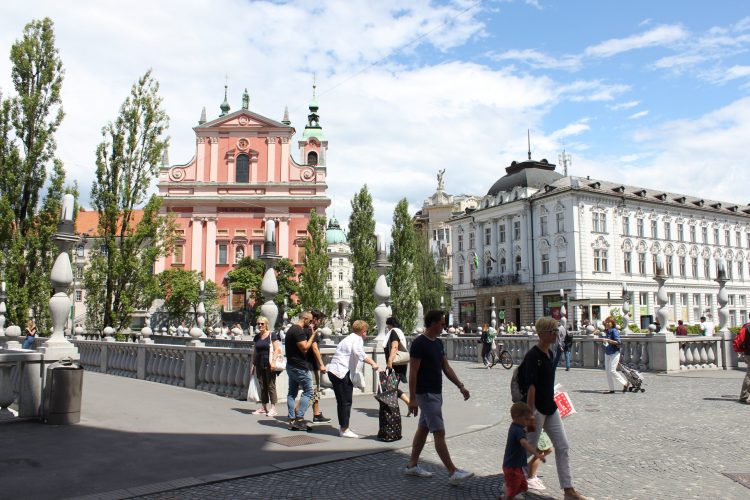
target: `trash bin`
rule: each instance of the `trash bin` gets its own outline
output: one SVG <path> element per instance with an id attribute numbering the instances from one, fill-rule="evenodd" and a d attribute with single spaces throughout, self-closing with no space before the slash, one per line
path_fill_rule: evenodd
<path id="1" fill-rule="evenodd" d="M 80 363 L 67 359 L 52 364 L 47 367 L 45 380 L 43 404 L 43 422 L 56 425 L 78 423 L 80 418 L 83 374 L 84 370 Z"/>

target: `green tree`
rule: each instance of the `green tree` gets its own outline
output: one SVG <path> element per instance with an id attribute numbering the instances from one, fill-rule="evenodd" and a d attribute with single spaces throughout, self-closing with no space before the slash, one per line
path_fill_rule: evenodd
<path id="1" fill-rule="evenodd" d="M 419 298 L 425 311 L 440 309 L 440 298 L 446 296 L 445 283 L 441 274 L 438 269 L 429 247 L 429 240 L 425 232 L 416 232 L 415 260 L 415 275 Z"/>
<path id="2" fill-rule="evenodd" d="M 51 290 L 49 275 L 58 250 L 50 236 L 57 230 L 61 206 L 61 196 L 67 190 L 76 190 L 64 187 L 65 173 L 62 163 L 55 157 L 56 147 L 54 136 L 64 116 L 60 98 L 64 71 L 55 40 L 52 20 L 45 18 L 31 22 L 24 27 L 23 36 L 11 46 L 10 57 L 12 66 L 11 78 L 17 95 L 4 99 L 0 93 L 0 262 L 7 285 L 10 324 L 23 324 L 27 319 L 29 307 L 33 310 L 40 332 L 44 335 L 49 333 L 48 301 Z M 48 178 L 47 171 L 52 172 L 41 206 L 40 199 Z"/>
<path id="3" fill-rule="evenodd" d="M 349 229 L 348 240 L 352 252 L 353 272 L 352 286 L 353 292 L 353 306 L 350 321 L 365 320 L 370 326 L 374 325 L 374 309 L 376 305 L 374 295 L 374 287 L 378 276 L 375 267 L 376 255 L 375 222 L 372 196 L 365 184 L 351 201 L 352 210 L 349 221 Z"/>
<path id="4" fill-rule="evenodd" d="M 170 322 L 177 325 L 184 320 L 191 324 L 195 324 L 197 311 L 200 300 L 200 283 L 202 279 L 201 273 L 193 270 L 175 269 L 168 269 L 158 275 L 159 295 L 164 301 L 163 307 L 170 317 Z M 203 303 L 206 310 L 207 327 L 210 323 L 209 317 L 214 316 L 219 309 L 218 304 L 223 293 L 221 287 L 211 280 L 205 282 Z"/>
<path id="5" fill-rule="evenodd" d="M 304 309 L 317 309 L 328 315 L 332 313 L 335 307 L 332 287 L 327 283 L 328 265 L 328 259 L 325 228 L 325 218 L 321 216 L 313 209 L 310 213 L 310 219 L 307 226 L 307 239 L 304 245 L 305 250 L 302 271 L 300 275 L 299 290 L 300 305 Z"/>
<path id="6" fill-rule="evenodd" d="M 412 332 L 415 326 L 417 310 L 418 295 L 415 266 L 416 236 L 408 209 L 408 201 L 404 198 L 398 202 L 394 211 L 392 228 L 391 232 L 392 244 L 390 259 L 392 266 L 390 271 L 391 303 L 393 314 L 398 318 L 405 332 Z"/>
<path id="7" fill-rule="evenodd" d="M 91 191 L 91 201 L 99 216 L 98 236 L 101 240 L 103 251 L 93 256 L 90 270 L 85 280 L 92 287 L 87 289 L 87 308 L 94 302 L 101 303 L 102 307 L 95 306 L 89 315 L 92 325 L 112 326 L 118 329 L 128 326 L 134 309 L 147 307 L 151 299 L 145 291 L 153 288 L 153 265 L 158 258 L 171 250 L 174 242 L 174 222 L 172 217 L 159 217 L 161 199 L 155 195 L 147 196 L 151 181 L 158 175 L 162 154 L 168 144 L 168 139 L 164 134 L 169 120 L 162 107 L 162 99 L 159 95 L 159 85 L 148 70 L 132 87 L 130 95 L 126 98 L 114 123 L 110 122 L 102 130 L 103 139 L 96 151 L 96 178 Z M 145 202 L 142 219 L 138 220 L 135 213 Z"/>
<path id="8" fill-rule="evenodd" d="M 234 291 L 242 291 L 247 294 L 248 302 L 252 301 L 252 307 L 246 302 L 244 307 L 251 309 L 254 316 L 258 316 L 260 307 L 264 301 L 261 291 L 261 285 L 265 270 L 265 265 L 261 260 L 250 257 L 245 257 L 237 265 L 235 269 L 227 273 L 229 287 Z M 274 263 L 279 292 L 273 299 L 280 308 L 284 308 L 284 298 L 289 299 L 298 293 L 300 284 L 296 281 L 296 268 L 289 258 L 282 258 Z M 290 318 L 297 314 L 299 306 L 292 301 L 288 300 L 287 307 L 287 314 Z M 283 313 L 280 309 L 279 322 Z"/>

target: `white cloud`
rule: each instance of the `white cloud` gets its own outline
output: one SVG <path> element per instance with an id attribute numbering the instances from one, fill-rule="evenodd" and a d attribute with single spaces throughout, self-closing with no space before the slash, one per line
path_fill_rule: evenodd
<path id="1" fill-rule="evenodd" d="M 580 69 L 581 65 L 581 60 L 580 56 L 565 55 L 560 57 L 551 56 L 542 52 L 532 49 L 526 49 L 524 50 L 510 50 L 497 54 L 491 54 L 490 58 L 496 61 L 516 60 L 538 69 L 550 69 L 575 70 Z"/>
<path id="2" fill-rule="evenodd" d="M 607 106 L 609 109 L 614 110 L 630 109 L 640 104 L 642 102 L 638 100 L 631 100 L 633 101 L 629 101 L 616 104 Z"/>
<path id="3" fill-rule="evenodd" d="M 648 115 L 650 111 L 646 110 L 644 110 L 631 114 L 628 118 L 628 119 L 633 120 L 639 119 L 644 117 Z"/>
<path id="4" fill-rule="evenodd" d="M 561 96 L 570 96 L 569 99 L 575 102 L 594 101 L 609 101 L 614 100 L 617 96 L 630 90 L 630 86 L 625 84 L 607 84 L 598 80 L 591 81 L 579 80 L 574 82 L 559 86 L 558 91 Z"/>
<path id="5" fill-rule="evenodd" d="M 588 119 L 582 119 L 579 121 L 568 125 L 551 133 L 549 136 L 550 139 L 558 141 L 572 136 L 576 136 L 590 130 L 590 126 L 588 124 Z"/>
<path id="6" fill-rule="evenodd" d="M 683 39 L 689 35 L 683 28 L 677 25 L 664 25 L 652 29 L 643 33 L 623 38 L 610 39 L 593 46 L 587 47 L 584 52 L 585 55 L 596 57 L 609 57 L 632 50 L 669 44 Z"/>

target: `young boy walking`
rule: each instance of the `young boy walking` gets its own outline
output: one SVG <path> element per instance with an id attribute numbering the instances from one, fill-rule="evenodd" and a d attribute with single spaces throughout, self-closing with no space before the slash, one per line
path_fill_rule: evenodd
<path id="1" fill-rule="evenodd" d="M 537 450 L 527 439 L 526 434 L 527 428 L 534 429 L 535 421 L 531 408 L 524 402 L 516 402 L 510 408 L 512 422 L 509 429 L 503 462 L 504 488 L 505 500 L 512 500 L 517 495 L 529 491 L 526 477 L 527 451 L 536 459 L 544 461 L 544 455 Z"/>

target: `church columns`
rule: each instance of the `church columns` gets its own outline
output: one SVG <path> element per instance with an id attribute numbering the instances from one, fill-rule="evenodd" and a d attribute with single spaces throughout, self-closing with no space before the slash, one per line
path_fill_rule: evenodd
<path id="1" fill-rule="evenodd" d="M 203 225 L 202 218 L 198 217 L 193 217 L 192 220 L 191 257 L 191 270 L 202 272 L 202 267 Z"/>
<path id="2" fill-rule="evenodd" d="M 218 164 L 219 156 L 218 137 L 210 137 L 210 159 L 209 182 L 216 182 L 217 180 Z"/>
<path id="3" fill-rule="evenodd" d="M 278 227 L 279 233 L 278 240 L 277 253 L 282 256 L 286 257 L 294 261 L 293 257 L 297 257 L 290 255 L 289 246 L 289 217 L 280 217 L 278 220 Z"/>
<path id="4" fill-rule="evenodd" d="M 197 144 L 196 163 L 196 176 L 195 178 L 197 182 L 203 182 L 205 179 L 205 145 L 206 137 L 197 137 L 196 140 Z"/>
<path id="5" fill-rule="evenodd" d="M 276 137 L 266 137 L 267 151 L 267 181 L 270 182 L 276 181 L 275 174 L 276 150 Z"/>
<path id="6" fill-rule="evenodd" d="M 281 182 L 289 182 L 289 137 L 280 137 L 281 145 L 281 156 L 280 160 L 281 166 Z"/>
<path id="7" fill-rule="evenodd" d="M 206 260 L 205 279 L 215 281 L 216 251 L 216 217 L 208 217 L 206 224 Z"/>

